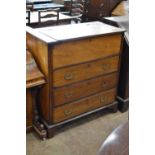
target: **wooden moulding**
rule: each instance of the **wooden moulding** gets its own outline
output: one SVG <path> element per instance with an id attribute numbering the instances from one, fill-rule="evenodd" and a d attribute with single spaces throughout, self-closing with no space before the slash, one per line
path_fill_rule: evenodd
<path id="1" fill-rule="evenodd" d="M 54 89 L 53 93 L 54 95 L 54 105 L 57 106 L 61 105 L 65 103 L 73 101 L 96 93 L 107 90 L 111 88 L 113 88 L 117 86 L 118 77 L 118 73 L 116 72 L 106 75 L 102 76 L 99 76 L 86 81 L 84 79 L 84 81 L 69 85 Z"/>
<path id="2" fill-rule="evenodd" d="M 109 110 L 114 113 L 117 112 L 118 108 L 118 102 L 116 101 L 114 102 L 109 104 L 103 107 L 100 107 L 96 109 L 90 111 L 74 117 L 70 119 L 68 119 L 64 121 L 51 125 L 48 125 L 46 121 L 42 118 L 41 119 L 45 126 L 47 130 L 47 136 L 48 138 L 52 138 L 54 136 L 56 128 L 60 127 L 61 126 L 72 122 L 87 116 L 92 114 L 103 110 L 103 111 L 105 110 Z"/>
<path id="3" fill-rule="evenodd" d="M 91 62 L 69 67 L 60 69 L 54 71 L 53 78 L 54 81 L 53 84 L 54 87 L 58 87 L 73 83 L 84 80 L 92 78 L 97 76 L 114 72 L 118 70 L 118 66 L 119 56 L 114 56 L 106 59 L 103 59 Z M 68 78 L 70 79 L 67 79 Z"/>
<path id="4" fill-rule="evenodd" d="M 66 104 L 56 108 L 54 108 L 53 121 L 55 123 L 57 123 L 73 117 L 77 115 L 79 115 L 85 112 L 90 111 L 99 107 L 105 106 L 110 103 L 114 102 L 116 93 L 116 89 L 114 88 L 109 90 L 90 96 L 80 100 L 78 100 L 74 102 Z"/>
<path id="5" fill-rule="evenodd" d="M 94 39 L 91 38 L 79 40 L 72 41 L 64 43 L 57 45 L 53 48 L 53 69 L 54 69 L 71 65 L 83 63 L 81 62 L 88 62 L 94 60 L 104 58 L 113 55 L 118 55 L 120 50 L 121 38 L 121 34 L 115 34 L 113 35 L 105 36 L 93 38 Z"/>

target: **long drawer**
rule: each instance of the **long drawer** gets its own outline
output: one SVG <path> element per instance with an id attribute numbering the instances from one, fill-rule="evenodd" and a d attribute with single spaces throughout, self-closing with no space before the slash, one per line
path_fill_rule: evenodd
<path id="1" fill-rule="evenodd" d="M 110 74 L 102 76 L 101 76 L 85 81 L 84 81 L 74 84 L 67 86 L 62 87 L 55 89 L 54 90 L 54 105 L 56 106 L 69 102 L 79 99 L 83 97 L 90 96 L 88 95 L 94 94 L 98 92 L 99 92 L 112 88 L 116 87 L 118 79 L 118 72 Z"/>
<path id="2" fill-rule="evenodd" d="M 108 58 L 102 59 L 88 63 L 77 65 L 60 69 L 55 70 L 53 74 L 53 86 L 56 87 L 64 86 L 65 85 L 80 81 L 95 77 L 101 75 L 117 71 L 118 69 L 119 56 L 113 56 Z"/>
<path id="3" fill-rule="evenodd" d="M 116 90 L 117 89 L 110 89 L 110 90 L 100 93 L 97 94 L 80 100 L 55 108 L 54 107 L 53 116 L 53 122 L 55 123 L 60 122 L 67 119 L 71 118 L 78 115 L 89 111 L 106 105 L 111 103 L 115 100 Z"/>
<path id="4" fill-rule="evenodd" d="M 52 57 L 53 61 L 52 67 L 55 69 L 57 68 L 66 66 L 74 64 L 78 64 L 84 62 L 92 61 L 97 59 L 106 57 L 111 55 L 115 55 L 119 54 L 120 50 L 121 38 L 122 37 L 121 34 L 116 34 L 114 35 L 109 35 L 100 37 L 85 39 L 69 42 L 62 43 L 54 46 L 53 51 Z"/>

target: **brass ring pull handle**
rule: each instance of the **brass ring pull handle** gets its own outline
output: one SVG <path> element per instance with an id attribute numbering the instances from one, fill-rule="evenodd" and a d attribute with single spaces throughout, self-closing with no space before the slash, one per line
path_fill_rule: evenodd
<path id="1" fill-rule="evenodd" d="M 73 96 L 73 92 L 68 92 L 64 94 L 65 98 L 69 98 Z"/>
<path id="2" fill-rule="evenodd" d="M 104 97 L 103 95 L 100 99 L 100 103 L 104 103 L 106 99 L 105 95 Z"/>
<path id="3" fill-rule="evenodd" d="M 110 64 L 103 64 L 102 69 L 106 70 L 110 68 Z"/>
<path id="4" fill-rule="evenodd" d="M 67 73 L 64 75 L 64 79 L 67 80 L 71 80 L 73 78 L 73 74 L 71 73 Z"/>
<path id="5" fill-rule="evenodd" d="M 66 116 L 71 115 L 73 111 L 74 110 L 69 109 L 71 110 L 65 110 L 64 113 Z"/>

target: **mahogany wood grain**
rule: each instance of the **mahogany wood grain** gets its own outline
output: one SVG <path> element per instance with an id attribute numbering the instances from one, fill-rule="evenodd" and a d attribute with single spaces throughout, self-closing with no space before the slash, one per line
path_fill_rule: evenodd
<path id="1" fill-rule="evenodd" d="M 48 45 L 44 42 L 43 42 L 39 39 L 35 37 L 31 34 L 27 32 L 26 34 L 27 38 L 27 46 L 32 53 L 34 57 L 36 62 L 37 62 L 38 66 L 43 73 L 44 73 L 45 77 L 47 83 L 40 89 L 39 94 L 38 101 L 40 109 L 41 115 L 41 116 L 45 118 L 45 120 L 49 121 L 49 115 L 50 99 L 51 99 L 49 95 L 49 83 L 48 79 L 49 75 L 49 66 L 48 68 L 49 63 L 48 58 L 49 60 L 48 51 Z"/>
<path id="2" fill-rule="evenodd" d="M 106 36 L 80 40 L 67 42 L 56 45 L 53 50 L 53 68 L 55 69 L 61 67 L 62 67 L 73 64 L 78 64 L 78 63 L 90 61 L 95 60 L 99 58 L 103 58 L 108 56 L 113 55 L 119 54 L 121 41 L 121 34 L 116 34 L 114 35 Z"/>
<path id="3" fill-rule="evenodd" d="M 118 78 L 118 72 L 110 74 L 109 75 L 101 76 L 85 81 L 67 86 L 62 87 L 60 88 L 54 89 L 54 104 L 55 106 L 59 105 L 76 100 L 80 98 L 85 97 L 89 95 L 95 94 L 95 93 L 103 91 L 117 86 Z"/>
<path id="4" fill-rule="evenodd" d="M 46 77 L 48 76 L 48 49 L 47 44 L 46 44 L 40 40 L 36 38 L 28 33 L 26 34 L 27 36 L 27 46 L 28 48 L 32 53 L 35 59 L 35 60 L 39 67 Z"/>
<path id="5" fill-rule="evenodd" d="M 88 63 L 78 65 L 65 68 L 61 69 L 55 70 L 53 75 L 54 79 L 53 84 L 54 87 L 58 87 L 62 86 L 76 82 L 84 80 L 95 77 L 101 75 L 117 71 L 118 69 L 119 56 L 113 56 L 108 58 L 95 61 Z"/>
<path id="6" fill-rule="evenodd" d="M 111 16 L 124 16 L 129 14 L 129 11 L 128 4 L 129 6 L 128 1 L 123 1 L 117 5 L 116 8 L 115 7 L 111 14 Z M 115 0 L 113 0 L 113 1 L 114 1 Z"/>
<path id="7" fill-rule="evenodd" d="M 41 28 L 37 29 L 27 29 L 27 46 L 32 52 L 41 70 L 45 75 L 46 83 L 40 90 L 38 96 L 38 102 L 40 115 L 47 129 L 48 137 L 53 136 L 53 129 L 51 126 L 59 124 L 58 122 L 64 122 L 75 117 L 80 118 L 81 115 L 87 114 L 106 108 L 113 107 L 113 103 L 115 103 L 115 108 L 117 111 L 116 95 L 118 79 L 120 54 L 121 50 L 122 38 L 124 31 L 123 29 L 114 27 L 98 22 L 89 22 L 63 26 Z M 71 95 L 66 93 L 71 89 L 78 93 L 70 100 L 63 100 L 64 95 L 69 96 Z M 101 88 L 102 79 L 109 83 L 105 88 Z M 89 85 L 90 86 L 86 86 L 85 82 Z M 53 93 L 58 92 L 58 95 Z M 62 93 L 61 97 L 59 93 Z"/>
<path id="8" fill-rule="evenodd" d="M 53 119 L 54 123 L 56 123 L 73 117 L 83 113 L 94 109 L 111 103 L 115 100 L 116 90 L 117 89 L 112 89 L 107 91 L 94 95 L 93 96 L 82 99 L 75 102 L 69 103 L 65 105 L 58 107 L 54 109 L 54 115 Z"/>
<path id="9" fill-rule="evenodd" d="M 36 103 L 36 94 L 38 90 L 38 87 L 36 86 L 39 86 L 45 83 L 44 75 L 40 72 L 33 56 L 29 50 L 26 50 L 26 126 L 28 130 L 31 128 L 32 128 L 33 121 L 35 116 L 34 112 L 35 107 L 34 106 Z"/>
<path id="10" fill-rule="evenodd" d="M 86 21 L 93 21 L 102 19 L 103 17 L 107 17 L 111 15 L 111 11 L 115 8 L 118 3 L 122 1 L 123 0 L 85 0 L 85 10 L 83 16 L 83 20 Z"/>
<path id="11" fill-rule="evenodd" d="M 105 16 L 109 16 L 109 7 L 110 3 L 109 0 L 86 0 L 85 10 L 84 15 L 84 17 L 89 19 L 90 20 L 96 20 L 101 18 Z"/>
<path id="12" fill-rule="evenodd" d="M 44 75 L 42 74 L 38 68 L 36 63 L 30 51 L 28 49 L 26 52 L 26 88 L 29 88 L 37 86 L 45 83 Z"/>

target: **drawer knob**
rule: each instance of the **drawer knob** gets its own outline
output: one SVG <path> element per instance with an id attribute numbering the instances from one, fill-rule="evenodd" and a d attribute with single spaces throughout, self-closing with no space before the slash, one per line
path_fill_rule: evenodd
<path id="1" fill-rule="evenodd" d="M 69 98 L 73 96 L 73 92 L 68 92 L 64 94 L 65 98 Z"/>
<path id="2" fill-rule="evenodd" d="M 102 84 L 102 86 L 103 88 L 107 86 L 107 82 L 104 81 Z"/>
<path id="3" fill-rule="evenodd" d="M 104 3 L 102 3 L 101 2 L 100 7 L 103 7 L 104 5 Z"/>
<path id="4" fill-rule="evenodd" d="M 104 15 L 101 13 L 100 12 L 99 17 L 102 17 Z"/>
<path id="5" fill-rule="evenodd" d="M 110 65 L 108 64 L 103 64 L 102 69 L 105 70 L 106 70 L 110 68 Z"/>
<path id="6" fill-rule="evenodd" d="M 89 68 L 91 67 L 91 64 L 87 64 L 86 67 Z"/>
<path id="7" fill-rule="evenodd" d="M 106 99 L 105 95 L 104 97 L 103 95 L 100 99 L 100 103 L 104 103 Z"/>
<path id="8" fill-rule="evenodd" d="M 65 110 L 64 113 L 66 116 L 71 115 L 73 111 L 71 109 L 69 110 Z"/>
<path id="9" fill-rule="evenodd" d="M 64 77 L 65 80 L 71 80 L 73 78 L 73 74 L 71 73 L 66 73 Z"/>

